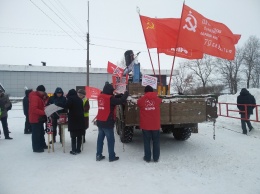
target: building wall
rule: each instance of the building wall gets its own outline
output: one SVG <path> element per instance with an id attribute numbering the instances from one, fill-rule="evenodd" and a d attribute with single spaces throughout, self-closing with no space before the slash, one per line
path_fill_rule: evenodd
<path id="1" fill-rule="evenodd" d="M 34 90 L 35 90 L 38 85 L 44 85 L 47 93 L 53 93 L 57 87 L 61 87 L 66 94 L 72 88 L 76 89 L 76 86 L 82 86 L 86 85 L 86 73 L 75 72 L 71 73 L 67 72 L 31 72 L 9 71 L 0 71 L 0 83 L 5 87 L 6 93 L 13 97 L 20 97 L 24 96 L 24 91 L 25 86 Z M 89 81 L 90 85 L 97 88 L 102 89 L 106 81 L 111 81 L 111 74 L 95 73 L 90 73 Z"/>
<path id="2" fill-rule="evenodd" d="M 53 93 L 57 87 L 61 87 L 66 94 L 72 88 L 76 89 L 76 86 L 85 86 L 87 73 L 86 72 L 86 68 L 80 67 L 65 67 L 43 66 L 33 66 L 11 65 L 0 65 L 0 83 L 6 91 L 6 93 L 13 97 L 23 97 L 25 87 L 31 89 L 36 90 L 38 85 L 44 85 L 47 93 Z M 106 81 L 112 82 L 112 78 L 111 74 L 108 74 L 106 68 L 89 68 L 89 84 L 90 86 L 98 88 L 102 90 L 104 85 Z M 162 78 L 162 82 L 165 86 L 166 80 L 166 76 L 171 74 L 169 70 L 161 70 Z M 148 75 L 153 75 L 153 71 L 150 69 L 141 69 L 142 73 Z"/>

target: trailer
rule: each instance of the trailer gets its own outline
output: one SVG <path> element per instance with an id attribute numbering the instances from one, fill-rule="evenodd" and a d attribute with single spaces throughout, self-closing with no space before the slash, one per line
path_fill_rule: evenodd
<path id="1" fill-rule="evenodd" d="M 186 140 L 190 137 L 192 132 L 198 132 L 198 123 L 207 122 L 215 122 L 217 117 L 217 96 L 208 94 L 206 95 L 158 95 L 162 100 L 160 109 L 161 113 L 161 128 L 162 132 L 167 133 L 172 133 L 174 138 L 177 140 Z M 134 134 L 134 130 L 140 130 L 139 125 L 139 109 L 137 105 L 137 101 L 143 94 L 144 90 L 144 86 L 141 86 L 141 83 L 128 83 L 129 96 L 127 102 L 123 105 L 118 105 L 116 108 L 116 129 L 117 133 L 120 137 L 121 142 L 128 143 L 132 141 Z"/>

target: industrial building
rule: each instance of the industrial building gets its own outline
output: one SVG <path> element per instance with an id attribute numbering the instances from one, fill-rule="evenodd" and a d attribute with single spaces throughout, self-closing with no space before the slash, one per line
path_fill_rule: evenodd
<path id="1" fill-rule="evenodd" d="M 86 67 L 67 67 L 45 66 L 36 66 L 14 65 L 0 65 L 0 84 L 5 88 L 6 93 L 13 97 L 24 97 L 24 91 L 26 87 L 35 90 L 38 85 L 44 85 L 47 93 L 53 93 L 57 87 L 61 87 L 66 94 L 72 88 L 76 89 L 76 86 L 85 86 L 87 78 Z M 89 86 L 98 88 L 102 90 L 103 87 L 106 81 L 112 82 L 112 75 L 107 73 L 107 68 L 89 68 Z M 161 70 L 162 80 L 164 86 L 166 83 L 166 79 L 170 74 L 170 70 Z M 150 69 L 141 69 L 142 74 L 153 75 L 153 71 Z"/>

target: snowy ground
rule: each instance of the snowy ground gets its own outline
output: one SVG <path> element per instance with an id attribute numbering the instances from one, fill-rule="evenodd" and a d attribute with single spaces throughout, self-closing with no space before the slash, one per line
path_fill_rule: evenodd
<path id="1" fill-rule="evenodd" d="M 193 135 L 186 141 L 176 141 L 171 134 L 161 134 L 161 157 L 158 163 L 147 163 L 142 160 L 143 152 L 142 136 L 140 131 L 135 131 L 133 142 L 128 144 L 122 144 L 116 134 L 116 141 L 115 150 L 121 160 L 109 163 L 107 158 L 100 162 L 95 162 L 97 127 L 91 124 L 87 132 L 87 139 L 82 153 L 75 156 L 69 154 L 70 148 L 69 132 L 66 132 L 66 153 L 63 153 L 61 144 L 57 142 L 55 146 L 55 152 L 33 153 L 31 145 L 31 135 L 23 135 L 24 119 L 21 102 L 15 104 L 9 114 L 9 126 L 13 140 L 5 140 L 2 133 L 0 140 L 0 194 L 70 194 L 74 193 L 105 194 L 146 194 L 173 194 L 260 194 L 260 123 L 253 123 L 255 130 L 250 132 L 248 136 L 241 134 L 240 120 L 231 118 L 219 117 L 216 123 L 216 140 L 213 139 L 213 123 L 199 123 L 199 133 Z M 219 97 L 219 102 L 235 102 L 237 94 L 229 96 L 223 96 Z M 91 103 L 90 120 L 96 115 L 97 109 L 96 103 Z M 254 95 L 260 97 L 260 90 L 249 90 Z M 108 156 L 106 143 L 104 149 L 104 155 Z M 258 105 L 260 99 L 256 99 Z"/>

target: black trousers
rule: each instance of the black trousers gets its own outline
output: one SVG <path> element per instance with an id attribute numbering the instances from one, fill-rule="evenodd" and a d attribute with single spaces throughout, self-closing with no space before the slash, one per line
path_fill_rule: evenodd
<path id="1" fill-rule="evenodd" d="M 247 115 L 247 118 L 246 117 L 246 115 L 242 113 L 241 116 L 242 119 L 241 119 L 241 126 L 244 133 L 248 133 L 247 132 L 246 124 L 248 128 L 251 129 L 253 128 L 250 121 L 249 122 L 250 117 L 250 114 Z M 249 119 L 247 120 L 243 120 L 243 119 Z"/>
<path id="2" fill-rule="evenodd" d="M 44 133 L 44 128 L 43 123 L 33 123 L 31 124 L 32 128 L 32 147 L 33 151 L 38 151 L 42 149 L 46 146 L 46 144 L 44 136 L 45 132 Z"/>
<path id="3" fill-rule="evenodd" d="M 72 151 L 74 152 L 78 152 L 81 151 L 82 138 L 83 134 L 83 129 L 82 131 L 72 132 L 70 132 L 71 140 Z"/>
<path id="4" fill-rule="evenodd" d="M 32 132 L 32 128 L 30 123 L 29 122 L 29 115 L 25 115 L 26 117 L 25 121 L 25 125 L 24 132 Z"/>
<path id="5" fill-rule="evenodd" d="M 7 119 L 7 115 L 6 117 L 2 117 L 1 120 L 3 130 L 5 138 L 8 138 L 9 137 L 9 133 Z"/>

